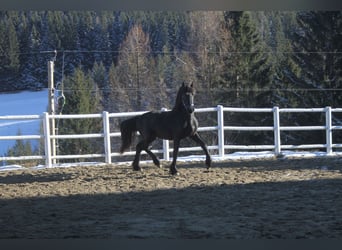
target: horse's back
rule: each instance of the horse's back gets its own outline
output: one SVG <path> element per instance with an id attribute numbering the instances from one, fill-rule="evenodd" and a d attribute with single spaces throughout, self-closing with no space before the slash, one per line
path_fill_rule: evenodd
<path id="1" fill-rule="evenodd" d="M 147 137 L 156 137 L 164 139 L 173 140 L 174 137 L 183 138 L 192 135 L 197 132 L 198 124 L 197 120 L 194 115 L 188 116 L 186 117 L 177 112 L 168 111 L 162 112 L 156 112 L 153 111 L 142 114 L 137 125 L 140 133 Z"/>
<path id="2" fill-rule="evenodd" d="M 172 140 L 174 135 L 173 131 L 174 123 L 173 125 L 174 120 L 172 116 L 170 111 L 159 112 L 155 111 L 151 111 L 141 115 L 138 122 L 137 123 L 138 129 L 141 134 L 146 137 L 157 137 L 159 138 Z"/>

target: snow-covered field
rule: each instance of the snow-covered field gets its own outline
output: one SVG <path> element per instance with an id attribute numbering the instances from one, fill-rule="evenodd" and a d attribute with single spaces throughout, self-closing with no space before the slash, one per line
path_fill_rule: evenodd
<path id="1" fill-rule="evenodd" d="M 45 89 L 41 91 L 26 91 L 11 93 L 0 93 L 0 116 L 9 115 L 40 115 L 47 110 L 48 100 L 48 91 L 49 90 Z M 21 134 L 26 135 L 30 135 L 39 134 L 39 130 L 40 122 L 37 120 L 0 120 L 0 135 L 16 135 L 20 129 Z M 12 147 L 16 142 L 12 140 L 0 140 L 0 156 L 4 155 L 10 147 Z M 37 141 L 32 141 L 32 145 L 37 144 Z"/>
<path id="2" fill-rule="evenodd" d="M 276 157 L 272 151 L 262 151 L 260 152 L 238 152 L 227 154 L 223 157 L 216 156 L 212 156 L 213 162 L 232 161 L 243 161 L 260 160 L 273 159 Z M 327 157 L 326 153 L 322 152 L 296 151 L 298 152 L 288 151 L 283 151 L 281 159 L 299 159 L 321 157 Z M 92 166 L 103 166 L 108 164 L 101 162 L 82 162 L 78 163 L 70 163 L 56 164 L 51 168 L 67 168 L 77 166 L 85 166 L 83 167 Z M 180 157 L 176 160 L 179 162 L 205 162 L 205 156 L 197 155 L 190 155 L 188 156 Z M 0 166 L 0 171 L 6 171 L 21 170 L 28 169 L 19 165 L 7 165 L 5 166 Z M 47 168 L 44 164 L 29 168 L 32 170 L 39 170 Z M 342 156 L 342 153 L 334 152 L 330 157 Z M 142 161 L 139 163 L 146 164 L 152 164 L 151 159 L 146 161 Z M 131 165 L 131 161 L 126 162 L 120 162 L 121 165 Z M 321 166 L 322 170 L 328 168 L 328 166 Z"/>

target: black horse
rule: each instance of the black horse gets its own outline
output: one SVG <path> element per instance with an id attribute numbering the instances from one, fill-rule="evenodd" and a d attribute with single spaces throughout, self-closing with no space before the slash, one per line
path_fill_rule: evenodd
<path id="1" fill-rule="evenodd" d="M 162 139 L 173 140 L 174 142 L 173 159 L 170 168 L 170 173 L 173 175 L 177 174 L 176 162 L 181 138 L 189 137 L 199 144 L 202 148 L 206 155 L 206 163 L 208 170 L 211 165 L 211 158 L 205 144 L 197 132 L 198 122 L 194 114 L 194 103 L 193 103 L 195 91 L 193 85 L 187 85 L 183 83 L 177 94 L 175 105 L 171 111 L 161 112 L 148 112 L 123 121 L 120 125 L 122 145 L 120 151 L 122 153 L 131 146 L 133 135 L 138 130 L 142 138 L 136 146 L 136 152 L 134 160 L 132 164 L 134 170 L 141 170 L 139 163 L 140 154 L 142 150 L 145 150 L 152 159 L 155 165 L 159 167 L 160 165 L 159 159 L 151 152 L 150 145 L 157 137 Z"/>

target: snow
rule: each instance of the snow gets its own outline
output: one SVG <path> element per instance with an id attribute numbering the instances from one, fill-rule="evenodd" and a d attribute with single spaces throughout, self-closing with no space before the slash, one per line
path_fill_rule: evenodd
<path id="1" fill-rule="evenodd" d="M 272 151 L 262 151 L 260 152 L 237 152 L 230 154 L 228 154 L 223 157 L 216 156 L 212 156 L 212 160 L 215 162 L 224 161 L 234 161 L 238 160 L 243 161 L 254 160 L 273 159 L 276 157 Z M 323 152 L 296 151 L 295 151 L 282 151 L 281 159 L 309 158 L 320 157 L 327 157 L 327 154 Z M 99 162 L 81 162 L 79 163 L 71 163 L 55 164 L 50 168 L 65 168 L 79 166 L 90 166 L 94 167 L 107 165 L 107 163 Z M 39 170 L 49 168 L 44 165 L 39 165 L 34 167 L 26 168 L 19 165 L 8 165 L 6 166 L 0 166 L 0 171 L 9 171 L 30 169 L 31 170 Z M 191 155 L 184 157 L 178 157 L 177 162 L 196 162 L 205 160 L 205 155 Z M 335 152 L 330 156 L 342 156 L 342 153 Z M 118 164 L 124 164 L 131 165 L 131 161 L 127 162 L 118 162 Z M 153 161 L 141 161 L 142 164 L 151 163 Z M 322 170 L 328 169 L 328 166 L 323 166 Z"/>
<path id="2" fill-rule="evenodd" d="M 45 89 L 41 91 L 26 91 L 11 93 L 0 93 L 0 116 L 9 115 L 41 115 L 42 113 L 47 111 L 48 99 L 48 91 L 49 90 Z M 22 135 L 30 135 L 39 134 L 40 120 L 0 120 L 0 135 L 17 135 L 19 129 Z M 4 155 L 8 150 L 10 148 L 15 144 L 15 140 L 0 140 L 0 156 Z M 36 140 L 31 141 L 33 146 L 37 145 L 38 141 Z"/>
<path id="3" fill-rule="evenodd" d="M 261 151 L 257 152 L 237 152 L 229 154 L 224 155 L 224 157 L 212 156 L 212 160 L 217 162 L 222 161 L 247 160 L 245 161 L 252 160 L 272 159 L 276 157 L 275 156 L 274 152 L 270 151 Z M 311 151 L 282 151 L 279 159 L 284 159 L 303 158 L 326 157 L 328 156 L 325 152 Z M 193 156 L 180 157 L 176 160 L 181 161 L 189 161 L 187 162 L 196 161 L 205 161 L 205 155 L 191 155 Z M 342 153 L 335 152 L 329 156 L 342 156 Z"/>
<path id="4" fill-rule="evenodd" d="M 4 165 L 6 166 L 1 166 L 0 169 L 0 171 L 11 171 L 16 170 L 25 169 L 25 168 L 19 165 Z"/>

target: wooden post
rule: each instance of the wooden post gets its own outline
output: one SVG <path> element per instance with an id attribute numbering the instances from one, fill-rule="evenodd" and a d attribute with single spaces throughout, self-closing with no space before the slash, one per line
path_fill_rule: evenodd
<path id="1" fill-rule="evenodd" d="M 51 149 L 50 132 L 49 115 L 47 112 L 44 112 L 43 119 L 44 136 L 45 154 L 46 167 L 50 167 L 52 166 L 51 153 Z"/>
<path id="2" fill-rule="evenodd" d="M 55 111 L 54 94 L 54 61 L 48 61 L 48 106 L 49 114 L 51 115 L 55 115 Z M 56 118 L 52 117 L 51 122 L 51 127 L 50 125 L 51 131 L 50 135 L 52 136 L 51 144 L 52 143 L 51 149 L 52 157 L 52 163 L 55 164 L 56 164 L 56 159 L 54 158 L 56 155 L 56 139 L 54 138 L 55 134 L 55 119 Z"/>
<path id="3" fill-rule="evenodd" d="M 325 108 L 326 124 L 326 152 L 328 155 L 332 154 L 333 150 L 332 149 L 332 115 L 331 106 L 330 108 L 329 106 Z"/>
<path id="4" fill-rule="evenodd" d="M 102 115 L 103 119 L 104 138 L 105 158 L 105 162 L 109 164 L 111 164 L 111 144 L 110 131 L 109 114 L 107 111 L 103 111 Z"/>
<path id="5" fill-rule="evenodd" d="M 225 154 L 224 143 L 224 116 L 223 107 L 222 105 L 218 105 L 217 108 L 217 112 L 218 130 L 218 153 L 220 158 L 223 158 Z"/>
<path id="6" fill-rule="evenodd" d="M 163 139 L 163 159 L 166 161 L 170 161 L 169 150 L 169 140 L 167 140 Z M 166 108 L 162 108 L 161 110 L 162 112 L 166 112 L 167 110 Z"/>
<path id="7" fill-rule="evenodd" d="M 280 128 L 280 121 L 279 110 L 279 106 L 278 108 L 277 106 L 273 108 L 273 112 L 274 126 L 274 152 L 276 156 L 279 156 L 281 153 L 281 145 Z"/>

